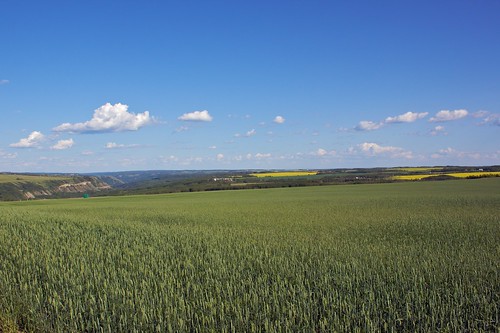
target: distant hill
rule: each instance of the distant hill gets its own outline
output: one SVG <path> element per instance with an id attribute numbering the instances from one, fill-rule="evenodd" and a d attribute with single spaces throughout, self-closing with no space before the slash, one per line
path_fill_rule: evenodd
<path id="1" fill-rule="evenodd" d="M 86 175 L 98 177 L 109 185 L 115 188 L 129 188 L 142 187 L 150 183 L 160 183 L 169 182 L 193 178 L 204 177 L 210 178 L 213 175 L 244 173 L 243 174 L 251 172 L 251 170 L 201 170 L 146 170 L 144 171 L 127 171 L 92 173 Z"/>
<path id="2" fill-rule="evenodd" d="M 28 174 L 0 173 L 0 201 L 53 198 L 77 197 L 87 193 L 93 196 L 106 196 L 205 191 L 255 189 L 266 188 L 376 183 L 402 181 L 436 181 L 452 179 L 490 177 L 500 177 L 500 166 L 469 167 L 465 166 L 436 166 L 424 167 L 363 168 L 308 170 L 156 170 L 107 172 L 87 174 Z"/>
<path id="3" fill-rule="evenodd" d="M 471 167 L 465 166 L 424 166 L 422 167 L 366 168 L 308 170 L 171 170 L 153 170 L 94 173 L 89 175 L 98 177 L 112 187 L 111 191 L 101 192 L 101 195 L 159 194 L 164 193 L 205 191 L 250 189 L 286 187 L 378 183 L 383 182 L 431 180 L 439 180 L 499 176 L 500 166 Z"/>
<path id="4" fill-rule="evenodd" d="M 0 173 L 0 201 L 27 200 L 31 199 L 54 198 L 73 197 L 80 196 L 84 193 L 93 193 L 110 190 L 111 186 L 95 176 L 73 175 L 32 174 Z"/>

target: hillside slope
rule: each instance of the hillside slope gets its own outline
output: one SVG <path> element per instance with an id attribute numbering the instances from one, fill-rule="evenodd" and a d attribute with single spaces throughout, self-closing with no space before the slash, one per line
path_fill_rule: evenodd
<path id="1" fill-rule="evenodd" d="M 0 201 L 22 200 L 46 198 L 75 197 L 86 193 L 92 193 L 109 190 L 111 186 L 103 182 L 97 177 L 92 176 L 70 175 L 46 175 L 22 174 L 2 173 L 0 176 Z"/>

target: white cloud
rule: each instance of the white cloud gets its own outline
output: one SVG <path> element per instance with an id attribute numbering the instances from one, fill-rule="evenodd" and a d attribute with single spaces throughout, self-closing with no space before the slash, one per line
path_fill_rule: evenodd
<path id="1" fill-rule="evenodd" d="M 39 144 L 45 137 L 41 132 L 37 131 L 33 131 L 27 138 L 20 139 L 20 141 L 16 143 L 10 144 L 10 147 L 19 148 L 28 148 L 37 147 Z"/>
<path id="2" fill-rule="evenodd" d="M 334 156 L 338 153 L 334 150 L 330 151 L 328 151 L 322 148 L 320 148 L 310 154 L 319 157 L 330 156 Z"/>
<path id="3" fill-rule="evenodd" d="M 385 124 L 381 123 L 377 123 L 370 121 L 360 121 L 358 125 L 355 128 L 356 130 L 361 131 L 369 131 L 376 130 L 380 128 Z"/>
<path id="4" fill-rule="evenodd" d="M 254 154 L 248 153 L 245 155 L 239 155 L 234 157 L 233 159 L 237 161 L 242 161 L 243 159 L 250 160 L 261 160 L 270 159 L 273 157 L 271 153 L 258 153 Z"/>
<path id="5" fill-rule="evenodd" d="M 457 159 L 463 161 L 476 161 L 482 159 L 498 159 L 497 154 L 482 154 L 478 152 L 471 152 L 459 151 L 453 148 L 449 147 L 444 149 L 440 149 L 438 152 L 431 155 L 431 158 L 436 159 L 444 158 L 451 159 Z"/>
<path id="6" fill-rule="evenodd" d="M 256 153 L 255 156 L 256 159 L 264 159 L 271 158 L 272 156 L 272 154 L 268 153 Z"/>
<path id="7" fill-rule="evenodd" d="M 362 152 L 369 156 L 384 155 L 388 155 L 393 158 L 401 158 L 401 157 L 409 159 L 413 158 L 413 155 L 411 151 L 407 151 L 402 148 L 398 147 L 390 146 L 381 146 L 375 143 L 366 142 L 358 145 Z"/>
<path id="8" fill-rule="evenodd" d="M 432 136 L 436 136 L 441 134 L 443 135 L 447 135 L 446 131 L 444 126 L 438 125 L 433 128 L 430 133 Z"/>
<path id="9" fill-rule="evenodd" d="M 403 114 L 392 117 L 388 117 L 383 121 L 379 122 L 375 122 L 366 120 L 360 121 L 358 125 L 354 129 L 358 131 L 370 131 L 377 130 L 387 124 L 396 123 L 409 123 L 425 117 L 428 115 L 428 112 L 417 113 L 415 112 L 408 112 Z"/>
<path id="10" fill-rule="evenodd" d="M 218 161 L 222 161 L 224 159 L 224 155 L 220 153 L 216 155 L 217 162 Z"/>
<path id="11" fill-rule="evenodd" d="M 278 124 L 283 124 L 285 122 L 285 118 L 281 116 L 276 116 L 274 120 L 273 121 Z"/>
<path id="12" fill-rule="evenodd" d="M 210 149 L 217 149 L 217 146 L 213 145 L 208 147 Z"/>
<path id="13" fill-rule="evenodd" d="M 179 162 L 179 158 L 178 157 L 174 155 L 169 155 L 171 156 L 160 156 L 161 161 L 164 163 L 175 163 Z"/>
<path id="14" fill-rule="evenodd" d="M 12 159 L 17 158 L 17 153 L 7 153 L 2 150 L 0 150 L 0 158 L 5 159 Z"/>
<path id="15" fill-rule="evenodd" d="M 227 117 L 229 118 L 238 119 L 242 118 L 240 119 L 250 119 L 252 116 L 248 114 L 247 114 L 243 116 L 236 114 L 228 114 Z"/>
<path id="16" fill-rule="evenodd" d="M 214 119 L 213 118 L 206 109 L 202 111 L 195 111 L 190 113 L 186 113 L 179 117 L 178 116 L 178 120 L 185 121 L 195 121 L 206 122 L 210 122 Z"/>
<path id="17" fill-rule="evenodd" d="M 447 147 L 449 148 L 439 150 L 438 154 L 441 155 L 454 155 L 458 153 L 456 150 L 450 147 Z"/>
<path id="18" fill-rule="evenodd" d="M 203 158 L 201 157 L 193 157 L 189 159 L 188 160 L 188 164 L 190 164 L 194 162 L 195 163 L 203 163 Z"/>
<path id="19" fill-rule="evenodd" d="M 358 131 L 370 131 L 377 130 L 388 124 L 399 123 L 409 123 L 414 122 L 419 119 L 425 118 L 428 114 L 428 112 L 423 112 L 419 113 L 415 112 L 406 112 L 406 113 L 392 117 L 388 117 L 383 121 L 377 122 L 366 120 L 360 121 L 358 125 L 354 129 Z M 340 131 L 347 131 L 348 129 L 341 128 Z"/>
<path id="20" fill-rule="evenodd" d="M 408 123 L 413 122 L 419 119 L 421 119 L 427 116 L 428 112 L 417 113 L 415 112 L 409 112 L 393 117 L 387 117 L 385 121 L 385 123 Z"/>
<path id="21" fill-rule="evenodd" d="M 182 126 L 178 127 L 175 131 L 176 133 L 180 133 L 186 131 L 190 130 L 188 129 L 190 128 L 185 126 Z"/>
<path id="22" fill-rule="evenodd" d="M 110 149 L 119 148 L 124 145 L 119 145 L 116 143 L 112 142 L 108 142 L 105 147 L 107 148 L 105 149 Z"/>
<path id="23" fill-rule="evenodd" d="M 142 113 L 136 114 L 128 112 L 128 105 L 119 103 L 112 105 L 107 103 L 95 110 L 91 120 L 81 123 L 64 123 L 52 129 L 57 132 L 91 133 L 108 132 L 135 131 L 144 126 L 152 123 L 155 120 L 150 116 L 148 110 Z"/>
<path id="24" fill-rule="evenodd" d="M 434 117 L 430 118 L 429 122 L 442 122 L 455 120 L 460 119 L 467 116 L 469 111 L 462 109 L 459 110 L 450 111 L 448 110 L 442 110 L 437 113 Z"/>
<path id="25" fill-rule="evenodd" d="M 144 165 L 145 161 L 144 159 L 130 158 L 124 158 L 117 162 L 123 167 L 130 168 L 131 166 Z"/>
<path id="26" fill-rule="evenodd" d="M 73 139 L 70 139 L 66 140 L 59 140 L 56 144 L 51 147 L 51 149 L 58 150 L 64 150 L 72 147 L 74 143 Z"/>
<path id="27" fill-rule="evenodd" d="M 194 164 L 199 164 L 204 162 L 204 158 L 200 157 L 180 157 L 173 155 L 169 155 L 171 156 L 159 156 L 159 161 L 164 164 L 181 166 L 185 167 L 186 166 L 190 166 Z"/>
<path id="28" fill-rule="evenodd" d="M 324 156 L 328 154 L 328 152 L 324 149 L 320 148 L 316 151 L 316 155 L 319 156 Z"/>
<path id="29" fill-rule="evenodd" d="M 474 113 L 470 115 L 475 118 L 482 118 L 482 122 L 478 123 L 481 125 L 485 125 L 486 124 L 496 126 L 500 126 L 500 114 L 498 113 L 492 113 L 488 111 L 481 110 L 481 111 L 474 112 Z"/>
<path id="30" fill-rule="evenodd" d="M 474 112 L 474 113 L 470 115 L 475 118 L 484 118 L 491 114 L 490 113 L 489 111 L 481 110 L 480 111 Z"/>
<path id="31" fill-rule="evenodd" d="M 244 135 L 248 137 L 255 135 L 256 134 L 256 130 L 254 129 L 253 129 L 249 131 Z"/>
<path id="32" fill-rule="evenodd" d="M 484 118 L 482 124 L 487 124 L 496 126 L 500 126 L 500 114 L 489 114 L 488 116 Z"/>
<path id="33" fill-rule="evenodd" d="M 240 134 L 240 133 L 235 134 L 235 137 L 250 137 L 255 135 L 256 134 L 256 130 L 255 129 L 251 129 L 253 130 L 248 131 L 244 134 Z"/>
<path id="34" fill-rule="evenodd" d="M 10 83 L 10 81 L 5 79 L 1 79 L 3 80 L 0 80 L 0 85 L 2 85 Z"/>
<path id="35" fill-rule="evenodd" d="M 113 149 L 130 148 L 136 148 L 140 146 L 137 144 L 131 144 L 127 145 L 123 144 L 118 144 L 114 142 L 108 142 L 105 147 L 107 149 Z"/>

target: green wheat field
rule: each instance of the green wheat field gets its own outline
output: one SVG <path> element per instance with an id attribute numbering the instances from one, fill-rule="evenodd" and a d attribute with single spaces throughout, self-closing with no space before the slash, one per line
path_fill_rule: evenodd
<path id="1" fill-rule="evenodd" d="M 470 332 L 479 331 L 498 332 L 500 323 L 500 178 L 365 185 L 354 185 L 194 193 L 0 203 L 0 332 L 30 332 Z"/>

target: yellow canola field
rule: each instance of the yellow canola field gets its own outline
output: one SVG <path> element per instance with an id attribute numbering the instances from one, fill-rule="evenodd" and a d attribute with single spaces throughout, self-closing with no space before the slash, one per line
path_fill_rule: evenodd
<path id="1" fill-rule="evenodd" d="M 395 180 L 420 180 L 424 178 L 433 177 L 443 175 L 459 178 L 480 177 L 500 177 L 500 172 L 495 172 L 481 171 L 479 172 L 468 172 L 450 173 L 436 174 L 428 175 L 430 174 L 407 175 L 400 175 L 392 177 Z"/>
<path id="2" fill-rule="evenodd" d="M 307 176 L 316 175 L 319 173 L 316 171 L 286 171 L 284 172 L 278 172 L 258 173 L 254 173 L 250 174 L 250 176 L 254 176 L 259 178 L 268 177 L 284 177 L 303 176 Z"/>
<path id="3" fill-rule="evenodd" d="M 445 175 L 456 177 L 459 178 L 478 177 L 495 177 L 500 176 L 500 172 L 490 172 L 484 171 L 482 172 L 471 172 L 455 173 L 451 173 Z"/>

